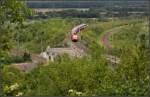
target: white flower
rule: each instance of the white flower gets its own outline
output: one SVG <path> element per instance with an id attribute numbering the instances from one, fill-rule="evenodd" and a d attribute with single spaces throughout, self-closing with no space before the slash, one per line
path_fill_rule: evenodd
<path id="1" fill-rule="evenodd" d="M 147 76 L 146 79 L 147 81 L 149 78 L 149 76 Z"/>
<path id="2" fill-rule="evenodd" d="M 73 92 L 73 89 L 70 89 L 69 92 Z"/>
<path id="3" fill-rule="evenodd" d="M 21 92 L 17 92 L 19 93 L 15 96 L 22 96 L 24 94 Z"/>
<path id="4" fill-rule="evenodd" d="M 19 86 L 16 82 L 15 84 L 10 86 L 10 90 L 12 91 L 18 88 Z"/>
<path id="5" fill-rule="evenodd" d="M 77 95 L 81 95 L 83 93 L 81 92 L 76 92 Z"/>

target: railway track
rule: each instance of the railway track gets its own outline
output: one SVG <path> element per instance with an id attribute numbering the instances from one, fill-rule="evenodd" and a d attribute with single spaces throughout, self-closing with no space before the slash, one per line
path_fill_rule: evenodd
<path id="1" fill-rule="evenodd" d="M 43 57 L 39 54 L 30 53 L 31 58 L 32 62 L 21 63 L 11 64 L 10 66 L 18 69 L 25 72 L 28 72 L 42 64 L 45 65 L 48 61 L 47 59 Z M 51 48 L 50 52 L 54 54 L 53 56 L 55 57 L 59 55 L 65 54 L 65 53 L 72 57 L 76 57 L 79 58 L 87 54 L 85 52 L 83 49 L 80 49 L 84 46 L 80 47 L 78 47 L 80 46 L 75 44 L 77 43 L 72 43 L 72 46 L 68 48 Z M 16 49 L 12 49 L 11 51 L 12 55 L 17 56 L 23 56 L 25 52 L 25 51 L 18 50 Z"/>
<path id="2" fill-rule="evenodd" d="M 113 48 L 113 45 L 109 42 L 109 38 L 114 34 L 120 31 L 122 26 L 118 27 L 117 27 L 104 32 L 105 34 L 102 36 L 101 41 L 104 47 L 109 49 Z"/>
<path id="3" fill-rule="evenodd" d="M 65 53 L 72 57 L 81 57 L 85 55 L 86 55 L 85 50 L 86 46 L 85 48 L 82 44 L 76 43 L 74 43 L 71 41 L 70 40 L 70 36 L 68 36 L 63 40 L 65 41 L 70 41 L 70 43 L 72 44 L 68 47 L 56 48 L 50 48 L 50 50 L 45 52 L 42 52 L 42 54 L 37 54 L 31 53 L 30 54 L 32 62 L 24 63 L 12 64 L 11 66 L 16 68 L 22 71 L 29 71 L 35 68 L 40 64 L 46 64 L 48 61 L 50 57 L 52 62 L 53 60 L 54 62 L 54 58 L 57 57 L 57 56 Z M 25 52 L 26 51 L 22 51 L 17 49 L 12 49 L 11 52 L 14 56 L 23 56 Z M 73 28 L 74 29 L 70 32 L 73 33 L 77 33 L 87 25 L 83 24 L 80 24 L 82 25 L 79 25 Z M 46 55 L 45 57 L 41 55 L 43 55 L 43 54 Z"/>
<path id="4" fill-rule="evenodd" d="M 71 42 L 70 43 L 70 46 L 69 47 L 57 48 L 51 48 L 50 52 L 51 52 L 55 53 L 55 56 L 60 55 L 66 53 L 70 56 L 75 57 L 80 57 L 88 55 L 86 53 L 87 49 L 83 44 L 79 42 L 75 42 L 75 43 L 71 41 L 70 41 L 70 37 L 67 36 L 64 40 L 67 41 Z M 24 63 L 12 64 L 11 66 L 16 68 L 22 71 L 25 71 L 26 72 L 31 70 L 37 67 L 39 67 L 37 66 L 41 64 L 45 64 L 47 63 L 47 59 L 43 57 L 39 54 L 30 53 L 31 58 L 32 62 Z M 118 27 L 107 31 L 106 32 L 102 38 L 101 40 L 103 44 L 106 48 L 112 48 L 112 46 L 109 42 L 109 40 L 108 40 L 111 35 L 119 31 L 120 27 Z M 11 50 L 12 54 L 15 55 L 24 56 L 22 55 L 26 52 L 25 51 L 17 50 L 18 49 L 15 49 Z M 116 62 L 119 63 L 120 61 L 120 59 L 115 57 L 116 60 L 117 58 L 117 62 L 115 59 L 114 61 L 114 57 L 115 56 L 109 55 L 105 57 L 107 58 L 106 59 L 112 62 L 112 63 Z"/>
<path id="5" fill-rule="evenodd" d="M 100 41 L 105 48 L 108 49 L 112 49 L 113 47 L 114 46 L 110 43 L 109 38 L 114 34 L 119 32 L 123 26 L 118 26 L 120 27 L 116 27 L 112 29 L 105 31 L 101 39 L 100 40 Z M 113 64 L 119 64 L 120 62 L 120 58 L 116 57 L 118 56 L 110 55 L 104 55 L 106 59 L 107 60 Z"/>

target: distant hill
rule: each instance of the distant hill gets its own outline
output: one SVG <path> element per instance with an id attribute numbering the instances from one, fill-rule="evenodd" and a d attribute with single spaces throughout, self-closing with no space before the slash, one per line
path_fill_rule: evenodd
<path id="1" fill-rule="evenodd" d="M 107 8 L 112 7 L 123 7 L 138 8 L 147 8 L 148 6 L 148 0 L 27 0 L 27 5 L 32 8 L 96 8 L 109 7 Z"/>

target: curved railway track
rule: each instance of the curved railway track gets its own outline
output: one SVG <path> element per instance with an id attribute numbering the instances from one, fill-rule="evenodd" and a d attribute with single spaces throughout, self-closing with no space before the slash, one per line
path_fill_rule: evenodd
<path id="1" fill-rule="evenodd" d="M 83 55 L 88 55 L 85 53 L 87 49 L 82 43 L 78 42 L 75 43 L 71 42 L 72 47 L 65 47 L 64 45 L 64 48 L 53 48 L 53 50 L 59 54 L 66 53 L 70 55 L 72 55 L 76 57 L 81 57 Z M 38 54 L 30 53 L 30 54 L 32 61 L 33 62 L 25 63 L 13 64 L 9 66 L 11 66 L 17 68 L 20 70 L 25 71 L 29 71 L 33 69 L 39 65 L 40 64 L 45 64 L 47 63 L 47 59 L 42 57 Z M 102 44 L 105 48 L 109 49 L 113 48 L 113 46 L 109 41 L 110 36 L 114 34 L 115 33 L 119 32 L 122 26 L 125 26 L 126 24 L 122 25 L 118 26 L 120 27 L 116 27 L 106 31 L 105 32 L 101 39 L 100 40 Z M 117 63 L 117 65 L 120 61 L 120 59 L 115 56 L 109 55 L 105 55 L 106 59 L 112 63 Z M 87 26 L 84 24 L 80 25 L 79 27 L 79 25 L 73 28 L 71 32 L 74 33 L 74 31 L 80 32 L 80 29 L 85 29 L 83 28 Z M 14 49 L 10 51 L 15 55 L 16 54 L 17 54 L 21 56 L 24 56 L 22 55 L 26 52 L 20 50 Z M 68 36 L 63 40 L 66 41 L 70 41 L 70 36 Z M 138 23 L 136 22 L 138 21 L 134 22 L 132 23 Z"/>
<path id="2" fill-rule="evenodd" d="M 103 36 L 102 36 L 101 40 L 100 40 L 104 47 L 109 49 L 114 47 L 113 46 L 110 42 L 109 39 L 113 34 L 114 34 L 120 31 L 121 30 L 121 26 L 119 27 L 118 27 L 105 31 Z"/>
<path id="3" fill-rule="evenodd" d="M 86 47 L 85 48 L 82 44 L 76 43 L 72 43 L 74 42 L 70 41 L 70 37 L 67 36 L 64 40 L 66 41 L 66 40 L 71 42 L 71 46 L 70 47 L 56 48 L 51 48 L 51 52 L 54 53 L 54 57 L 56 57 L 58 55 L 66 53 L 70 56 L 75 57 L 83 57 L 81 56 L 86 55 L 84 51 Z M 38 66 L 40 64 L 46 64 L 48 60 L 46 59 L 48 58 L 45 58 L 38 54 L 30 53 L 31 58 L 32 62 L 25 63 L 21 63 L 9 65 L 12 67 L 14 67 L 22 71 L 25 71 L 26 72 L 31 70 Z M 86 25 L 84 24 L 80 24 L 82 25 L 79 25 L 73 28 L 71 32 L 72 33 L 77 33 L 81 31 L 79 30 L 83 30 Z M 16 56 L 16 55 L 23 56 L 25 52 L 26 51 L 22 51 L 17 49 L 12 49 L 11 52 L 12 54 Z"/>

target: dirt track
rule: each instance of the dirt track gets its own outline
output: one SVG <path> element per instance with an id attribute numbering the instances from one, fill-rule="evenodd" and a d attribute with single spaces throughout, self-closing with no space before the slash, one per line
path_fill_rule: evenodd
<path id="1" fill-rule="evenodd" d="M 110 44 L 109 40 L 110 36 L 113 36 L 111 35 L 120 31 L 121 27 L 117 27 L 106 31 L 105 31 L 103 36 L 102 36 L 101 40 L 100 40 L 103 45 L 105 48 L 109 48 L 109 49 L 113 47 L 112 44 Z"/>
<path id="2" fill-rule="evenodd" d="M 121 30 L 121 26 L 119 27 L 118 27 L 105 31 L 103 36 L 102 36 L 101 40 L 100 40 L 102 44 L 105 48 L 109 49 L 113 48 L 112 44 L 109 42 L 109 38 L 115 33 L 119 32 Z M 115 57 L 117 56 L 110 55 L 106 55 L 106 59 L 109 61 L 114 64 L 118 64 L 120 62 L 120 58 Z"/>

